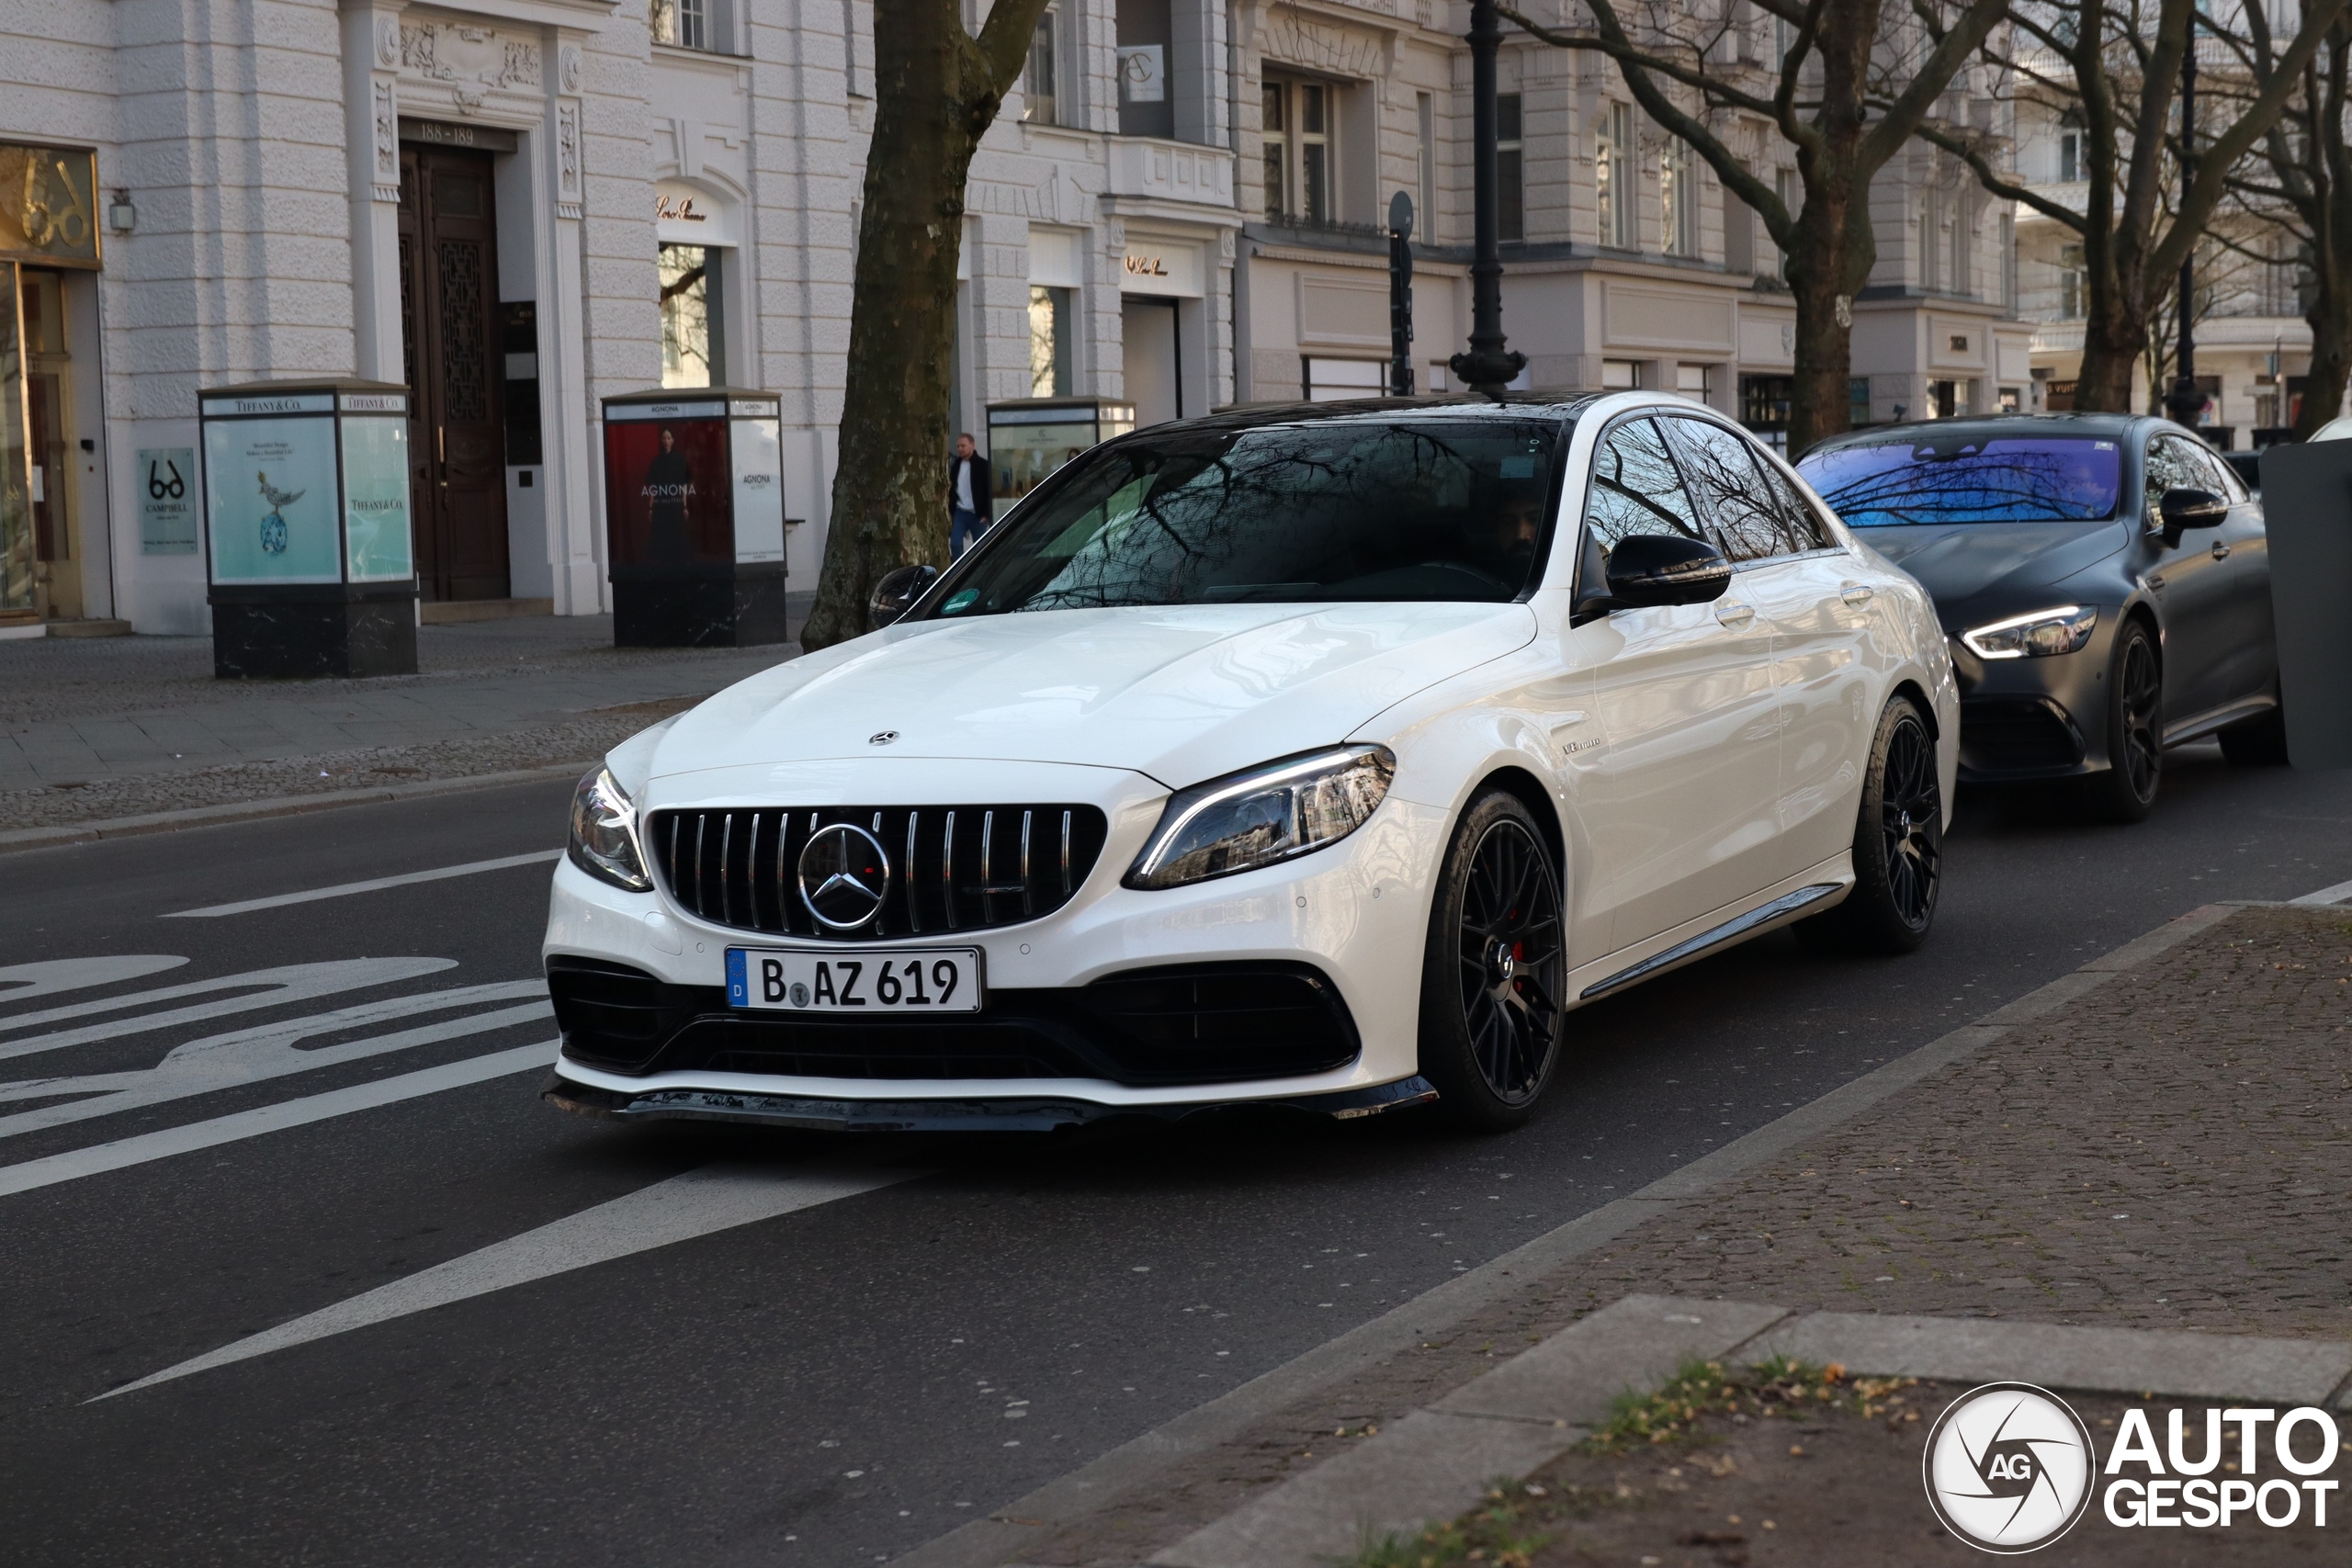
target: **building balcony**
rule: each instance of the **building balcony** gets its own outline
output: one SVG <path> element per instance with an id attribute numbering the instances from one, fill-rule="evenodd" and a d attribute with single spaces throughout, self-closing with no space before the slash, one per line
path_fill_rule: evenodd
<path id="1" fill-rule="evenodd" d="M 1233 209 L 1235 202 L 1235 155 L 1227 150 L 1167 140 L 1114 135 L 1108 138 L 1107 195 L 1118 199 Z"/>

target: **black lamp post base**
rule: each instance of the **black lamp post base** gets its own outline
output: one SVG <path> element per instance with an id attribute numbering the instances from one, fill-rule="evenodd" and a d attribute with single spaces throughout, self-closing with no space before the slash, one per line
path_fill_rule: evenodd
<path id="1" fill-rule="evenodd" d="M 210 592 L 216 678 L 350 678 L 416 673 L 418 668 L 416 638 L 417 592 L 413 581 L 380 588 L 340 584 L 213 587 Z"/>
<path id="2" fill-rule="evenodd" d="M 612 569 L 616 647 L 742 647 L 786 642 L 786 571 L 781 562 L 670 567 L 616 566 Z"/>
<path id="3" fill-rule="evenodd" d="M 1451 357 L 1449 367 L 1459 380 L 1469 389 L 1498 399 L 1526 367 L 1527 356 L 1517 351 L 1498 351 L 1487 348 L 1475 348 Z"/>

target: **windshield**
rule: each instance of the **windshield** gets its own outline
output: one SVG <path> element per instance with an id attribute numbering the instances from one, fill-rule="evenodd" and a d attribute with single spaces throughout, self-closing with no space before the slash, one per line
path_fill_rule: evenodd
<path id="1" fill-rule="evenodd" d="M 2094 437 L 1998 436 L 1973 434 L 1849 445 L 1809 453 L 1796 467 L 1849 527 L 1942 524 L 2108 520 L 2115 515 L 2122 465 L 2117 441 Z"/>
<path id="2" fill-rule="evenodd" d="M 1346 421 L 1233 431 L 1197 430 L 1125 440 L 1078 457 L 952 570 L 927 618 L 956 618 L 1032 610 L 1248 602 L 1511 601 L 1528 587 L 1542 558 L 1556 491 L 1554 458 L 1566 432 L 1561 421 L 1453 419 L 1376 423 Z"/>

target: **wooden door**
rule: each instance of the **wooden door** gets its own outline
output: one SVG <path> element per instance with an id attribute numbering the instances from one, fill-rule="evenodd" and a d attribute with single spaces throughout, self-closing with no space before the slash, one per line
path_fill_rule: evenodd
<path id="1" fill-rule="evenodd" d="M 505 494 L 503 364 L 498 326 L 498 278 L 491 154 L 404 144 L 401 150 L 400 222 L 401 302 L 406 378 L 411 392 L 412 491 L 421 591 L 426 600 L 500 599 L 510 595 Z"/>

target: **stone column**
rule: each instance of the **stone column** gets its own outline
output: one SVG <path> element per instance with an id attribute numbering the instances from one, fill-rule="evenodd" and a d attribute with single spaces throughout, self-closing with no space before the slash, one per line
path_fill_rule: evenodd
<path id="1" fill-rule="evenodd" d="M 354 375 L 396 384 L 406 382 L 398 251 L 399 165 L 396 81 L 401 55 L 399 18 L 407 0 L 346 0 L 341 12 L 353 277 Z"/>
<path id="2" fill-rule="evenodd" d="M 544 52 L 553 62 L 542 127 L 532 138 L 537 149 L 534 176 L 538 184 L 537 262 L 537 322 L 547 513 L 556 614 L 591 615 L 605 608 L 603 487 L 597 482 L 601 425 L 589 398 L 582 264 L 583 159 L 582 33 L 567 28 L 549 28 Z"/>

